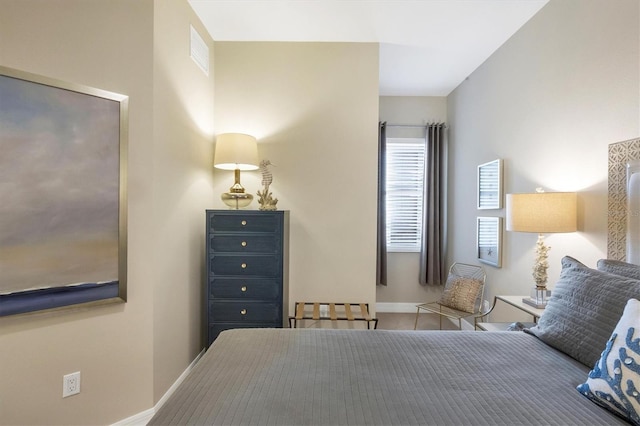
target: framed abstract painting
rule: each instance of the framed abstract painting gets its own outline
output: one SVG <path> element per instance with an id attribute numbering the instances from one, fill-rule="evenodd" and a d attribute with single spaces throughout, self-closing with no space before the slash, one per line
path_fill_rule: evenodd
<path id="1" fill-rule="evenodd" d="M 13 315 L 80 305 L 127 301 L 127 231 L 126 166 L 128 117 L 128 96 L 53 79 L 0 66 L 0 220 L 0 316 Z"/>

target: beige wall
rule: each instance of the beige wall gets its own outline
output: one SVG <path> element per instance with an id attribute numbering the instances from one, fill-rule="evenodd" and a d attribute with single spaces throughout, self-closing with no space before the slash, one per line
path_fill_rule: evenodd
<path id="1" fill-rule="evenodd" d="M 216 132 L 245 132 L 258 137 L 260 157 L 274 163 L 272 193 L 279 199 L 278 208 L 291 211 L 290 254 L 290 302 L 307 300 L 375 302 L 375 268 L 378 94 L 378 44 L 216 42 L 215 81 L 216 89 L 215 120 Z M 215 193 L 227 192 L 232 182 L 232 172 L 214 171 Z M 259 172 L 243 172 L 242 183 L 253 194 L 261 187 Z M 225 207 L 217 198 L 211 207 Z M 259 207 L 254 199 L 253 209 Z"/>
<path id="2" fill-rule="evenodd" d="M 505 159 L 505 192 L 533 192 L 538 185 L 549 191 L 579 191 L 579 233 L 549 235 L 547 241 L 550 246 L 550 288 L 559 277 L 561 256 L 571 255 L 591 266 L 600 258 L 606 257 L 607 213 L 607 144 L 639 136 L 639 43 L 638 26 L 639 2 L 635 0 L 618 0 L 613 8 L 609 0 L 552 0 L 448 97 L 448 117 L 450 124 L 450 197 L 449 201 L 450 247 L 448 258 L 475 263 L 475 220 L 478 215 L 504 216 L 505 210 L 476 211 L 475 176 L 477 164 L 499 158 Z M 532 234 L 505 232 L 503 242 L 503 265 L 500 270 L 487 265 L 489 294 L 526 294 L 532 286 L 531 272 L 536 236 Z"/>
<path id="3" fill-rule="evenodd" d="M 213 120 L 214 116 L 213 93 L 213 42 L 186 1 L 156 1 L 154 11 L 154 130 L 153 181 L 155 188 L 152 211 L 146 211 L 153 217 L 154 231 L 150 237 L 155 253 L 153 268 L 154 284 L 153 340 L 154 350 L 154 401 L 158 401 L 200 351 L 202 347 L 201 331 L 205 232 L 205 209 L 211 205 L 212 197 Z M 194 26 L 210 47 L 210 71 L 207 77 L 189 56 L 190 24 Z"/>
<path id="4" fill-rule="evenodd" d="M 205 206 L 212 197 L 210 163 L 212 152 L 213 77 L 204 78 L 188 59 L 188 23 L 195 20 L 186 2 L 52 0 L 0 1 L 0 64 L 42 75 L 129 95 L 128 240 L 128 303 L 0 319 L 0 424 L 108 424 L 151 408 L 200 350 L 199 297 Z M 78 370 L 82 371 L 82 393 L 69 398 L 61 398 L 62 375 Z M 189 78 L 178 78 L 177 72 Z"/>
<path id="5" fill-rule="evenodd" d="M 388 286 L 378 286 L 376 290 L 378 310 L 399 311 L 405 309 L 415 312 L 415 303 L 437 299 L 441 293 L 441 287 L 423 286 L 418 283 L 420 253 L 388 253 Z M 379 116 L 381 121 L 385 121 L 389 124 L 425 124 L 431 122 L 447 122 L 447 97 L 405 97 L 381 96 L 379 102 Z M 425 132 L 412 128 L 389 128 L 387 132 L 388 137 L 423 137 Z M 396 305 L 401 302 L 407 305 Z"/>

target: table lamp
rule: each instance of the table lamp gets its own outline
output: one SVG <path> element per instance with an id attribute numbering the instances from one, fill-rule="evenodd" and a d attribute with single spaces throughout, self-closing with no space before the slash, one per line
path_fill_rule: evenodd
<path id="1" fill-rule="evenodd" d="M 258 169 L 258 163 L 257 142 L 255 137 L 246 134 L 236 133 L 225 133 L 217 136 L 216 141 L 214 161 L 214 167 L 223 170 L 234 170 L 235 182 L 228 192 L 221 195 L 222 201 L 228 206 L 233 209 L 238 209 L 246 207 L 250 204 L 253 198 L 252 194 L 246 193 L 240 182 L 240 170 L 254 170 Z"/>
<path id="2" fill-rule="evenodd" d="M 536 193 L 516 194 L 506 194 L 506 231 L 539 233 L 536 245 L 536 259 L 533 269 L 533 277 L 536 285 L 532 297 L 523 299 L 523 302 L 538 308 L 546 307 L 549 292 L 546 288 L 547 281 L 548 255 L 549 247 L 545 245 L 543 233 L 562 233 L 575 232 L 577 228 L 577 194 L 561 192 L 544 192 L 539 188 Z"/>

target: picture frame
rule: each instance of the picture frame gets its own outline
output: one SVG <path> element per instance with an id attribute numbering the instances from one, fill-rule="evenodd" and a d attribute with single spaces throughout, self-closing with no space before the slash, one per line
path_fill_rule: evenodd
<path id="1" fill-rule="evenodd" d="M 501 247 L 502 243 L 503 218 L 499 217 L 477 217 L 477 234 L 476 238 L 477 244 L 477 257 L 479 261 L 498 268 L 502 267 L 502 258 L 501 260 L 502 251 Z"/>
<path id="2" fill-rule="evenodd" d="M 503 209 L 503 159 L 497 159 L 492 161 L 482 164 L 477 167 L 477 209 L 483 210 L 496 209 Z"/>
<path id="3" fill-rule="evenodd" d="M 0 148 L 3 153 L 0 159 L 0 251 L 0 316 L 6 316 L 127 301 L 127 203 L 126 180 L 128 132 L 128 96 L 0 66 Z"/>

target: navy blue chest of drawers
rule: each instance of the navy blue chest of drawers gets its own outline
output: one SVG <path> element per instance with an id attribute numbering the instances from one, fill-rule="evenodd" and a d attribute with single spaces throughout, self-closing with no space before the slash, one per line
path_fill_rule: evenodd
<path id="1" fill-rule="evenodd" d="M 206 312 L 207 347 L 213 342 L 220 332 L 231 328 L 283 327 L 288 317 L 288 249 L 289 211 L 206 210 L 207 239 L 206 244 L 207 283 Z"/>

